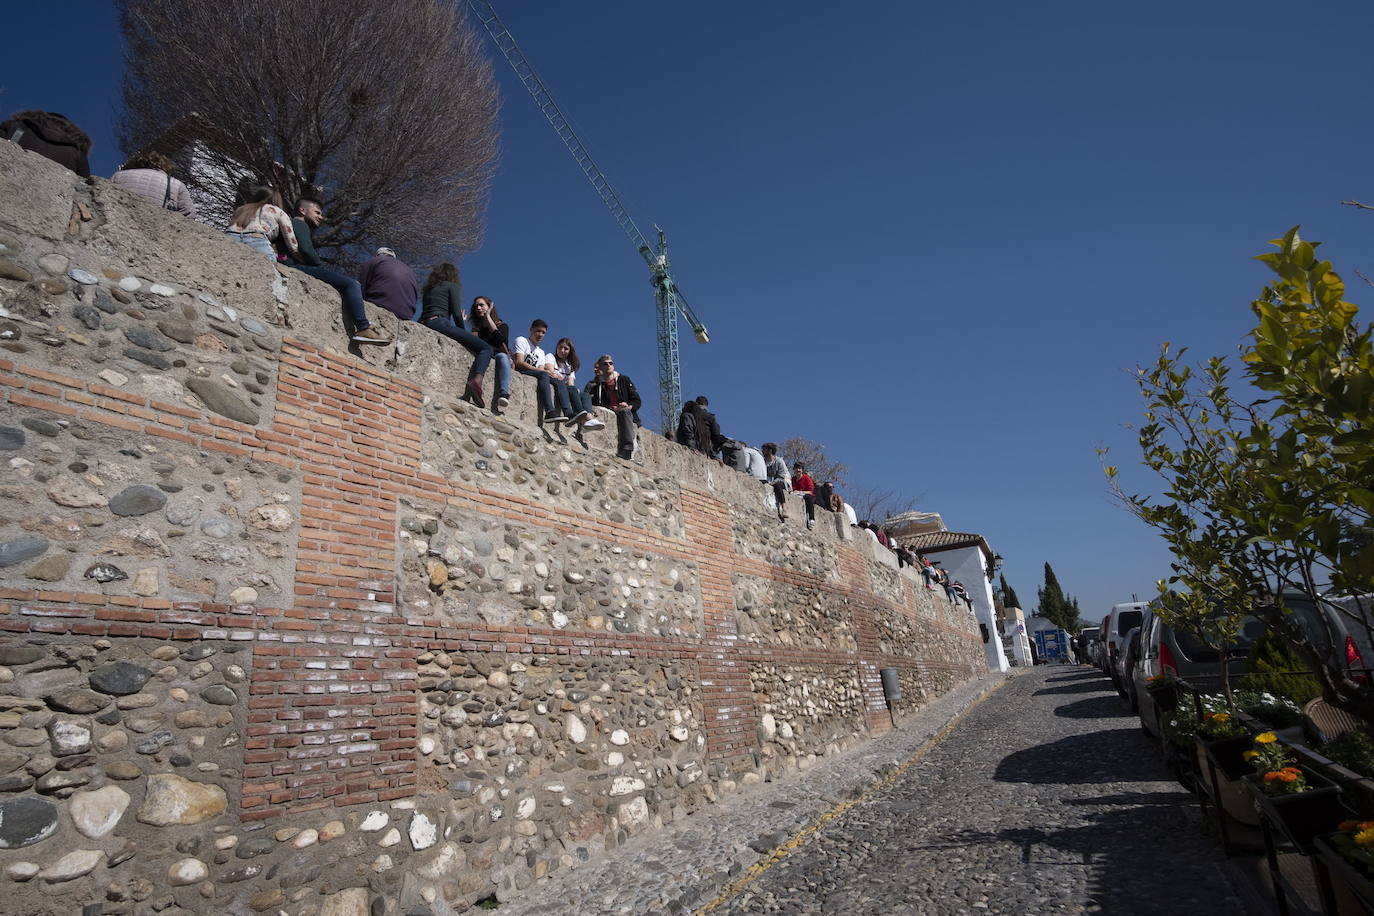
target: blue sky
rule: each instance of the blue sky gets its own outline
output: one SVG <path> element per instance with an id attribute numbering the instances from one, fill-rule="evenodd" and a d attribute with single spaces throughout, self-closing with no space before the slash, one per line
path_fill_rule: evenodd
<path id="1" fill-rule="evenodd" d="M 682 334 L 684 393 L 707 393 L 726 433 L 754 442 L 805 434 L 849 464 L 854 482 L 920 494 L 920 508 L 941 512 L 950 528 L 985 533 L 1025 604 L 1032 605 L 1046 560 L 1091 620 L 1116 602 L 1150 594 L 1168 559 L 1156 537 L 1111 502 L 1093 449 L 1111 445 L 1129 490 L 1152 489 L 1127 428 L 1142 412 L 1129 371 L 1167 339 L 1198 354 L 1231 354 L 1249 326 L 1248 304 L 1267 278 L 1250 256 L 1297 222 L 1356 287 L 1355 268 L 1374 275 L 1374 215 L 1338 206 L 1346 198 L 1374 198 L 1370 177 L 1373 4 L 1319 3 L 1159 2 L 1148 4 L 970 2 L 957 4 L 774 2 L 565 3 L 493 1 L 647 233 L 655 221 L 668 230 L 680 286 L 713 335 L 704 347 Z M 462 264 L 468 294 L 491 294 L 514 325 L 539 315 L 586 355 L 609 351 L 648 394 L 656 389 L 652 296 L 638 258 L 502 59 L 496 61 L 504 91 L 502 167 L 493 188 L 485 245 Z M 93 167 L 108 175 L 120 161 L 111 136 L 122 61 L 111 4 L 52 1 L 7 11 L 12 40 L 0 69 L 0 108 L 41 107 L 68 113 L 96 138 Z"/>

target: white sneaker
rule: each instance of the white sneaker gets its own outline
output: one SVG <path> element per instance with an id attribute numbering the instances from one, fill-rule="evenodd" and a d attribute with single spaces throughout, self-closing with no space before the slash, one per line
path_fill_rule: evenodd
<path id="1" fill-rule="evenodd" d="M 583 425 L 583 430 L 598 430 L 606 428 L 606 424 L 598 418 L 592 417 L 587 420 Z"/>
<path id="2" fill-rule="evenodd" d="M 815 519 L 808 519 L 806 523 L 806 529 L 810 530 L 814 529 L 815 525 Z"/>

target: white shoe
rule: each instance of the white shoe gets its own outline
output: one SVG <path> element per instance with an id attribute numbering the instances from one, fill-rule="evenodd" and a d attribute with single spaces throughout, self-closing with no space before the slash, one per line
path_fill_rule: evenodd
<path id="1" fill-rule="evenodd" d="M 814 529 L 815 525 L 815 519 L 808 519 L 806 523 L 806 529 L 810 530 Z"/>
<path id="2" fill-rule="evenodd" d="M 604 429 L 607 425 L 602 421 L 594 417 L 590 417 L 581 427 L 585 430 L 597 430 Z"/>

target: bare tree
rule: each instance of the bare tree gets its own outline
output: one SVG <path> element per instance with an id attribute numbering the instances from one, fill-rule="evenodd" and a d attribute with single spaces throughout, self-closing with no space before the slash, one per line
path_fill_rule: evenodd
<path id="1" fill-rule="evenodd" d="M 792 437 L 783 441 L 780 447 L 781 456 L 792 466 L 799 462 L 804 464 L 812 478 L 818 483 L 829 482 L 838 490 L 843 490 L 847 483 L 848 469 L 846 465 L 829 458 L 822 444 L 802 437 Z"/>
<path id="2" fill-rule="evenodd" d="M 271 182 L 289 203 L 304 192 L 322 196 L 330 222 L 315 241 L 346 263 L 377 244 L 389 245 L 417 264 L 458 257 L 480 246 L 490 183 L 497 159 L 499 95 L 482 41 L 455 0 L 118 0 L 126 63 L 119 137 L 126 154 L 150 147 L 177 154 L 192 190 L 219 203 L 215 217 L 225 217 L 245 182 Z"/>
<path id="3" fill-rule="evenodd" d="M 885 524 L 886 520 L 896 515 L 916 510 L 918 502 L 922 494 L 910 495 L 900 494 L 894 489 L 858 486 L 850 490 L 844 499 L 853 507 L 858 518 L 862 520 L 869 520 L 881 526 Z"/>

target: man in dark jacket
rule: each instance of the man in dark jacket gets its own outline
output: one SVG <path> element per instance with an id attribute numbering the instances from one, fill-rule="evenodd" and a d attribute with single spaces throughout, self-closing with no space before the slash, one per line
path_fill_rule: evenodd
<path id="1" fill-rule="evenodd" d="M 87 157 L 92 145 L 90 138 L 78 127 L 63 115 L 39 110 L 23 110 L 14 113 L 10 119 L 0 124 L 0 136 L 13 142 L 23 148 L 37 153 L 68 168 L 84 178 L 91 176 Z"/>
<path id="2" fill-rule="evenodd" d="M 610 355 L 602 355 L 595 364 L 595 377 L 586 385 L 584 390 L 594 406 L 608 408 L 614 411 L 617 421 L 618 443 L 617 456 L 627 460 L 632 458 L 635 446 L 636 427 L 641 426 L 638 411 L 642 402 L 635 386 L 628 376 L 616 372 L 613 359 Z"/>
<path id="3" fill-rule="evenodd" d="M 393 342 L 371 327 L 366 315 L 361 284 L 356 280 L 325 266 L 313 246 L 313 230 L 323 222 L 324 218 L 321 201 L 308 197 L 301 197 L 296 204 L 297 215 L 291 221 L 299 249 L 292 257 L 291 266 L 328 284 L 340 292 L 344 307 L 354 327 L 350 340 L 358 344 L 386 345 Z"/>
<path id="4" fill-rule="evenodd" d="M 419 294 L 418 282 L 412 269 L 397 258 L 393 249 L 384 247 L 377 249 L 377 254 L 363 265 L 359 278 L 365 300 L 387 309 L 403 321 L 414 321 Z"/>

